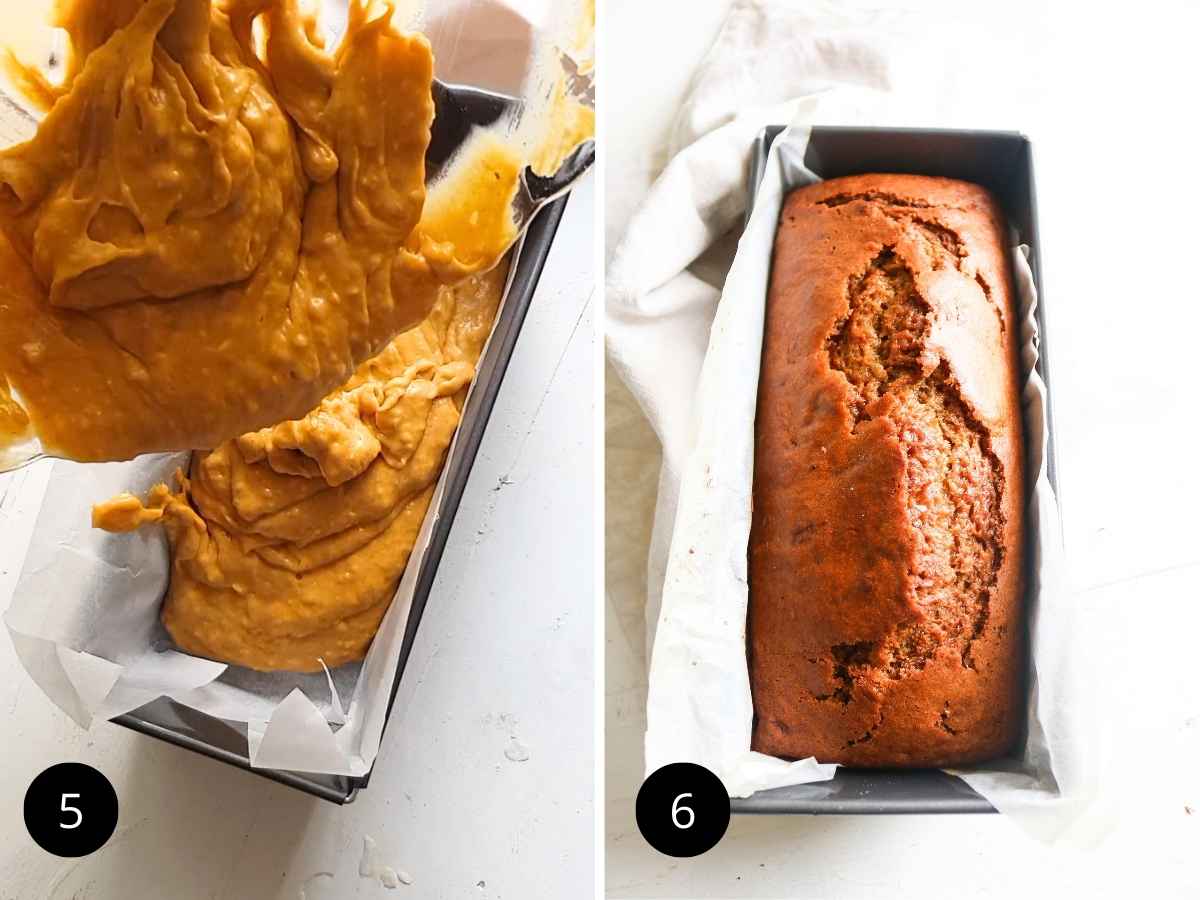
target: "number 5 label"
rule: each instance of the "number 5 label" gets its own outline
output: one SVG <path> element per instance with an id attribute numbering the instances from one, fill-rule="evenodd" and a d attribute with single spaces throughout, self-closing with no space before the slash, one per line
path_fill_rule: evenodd
<path id="1" fill-rule="evenodd" d="M 45 851 L 60 857 L 75 858 L 86 856 L 100 849 L 112 837 L 118 821 L 119 805 L 115 790 L 104 774 L 92 767 L 81 763 L 62 763 L 49 767 L 34 778 L 25 794 L 23 811 L 25 824 L 30 836 Z"/>
<path id="2" fill-rule="evenodd" d="M 78 793 L 63 793 L 61 800 L 61 811 L 65 813 L 70 813 L 74 814 L 75 818 L 73 822 L 69 824 L 65 822 L 60 823 L 60 827 L 67 830 L 78 828 L 81 823 L 82 825 L 83 817 L 81 810 L 76 807 L 68 806 L 67 803 L 68 799 L 77 800 L 82 796 Z"/>

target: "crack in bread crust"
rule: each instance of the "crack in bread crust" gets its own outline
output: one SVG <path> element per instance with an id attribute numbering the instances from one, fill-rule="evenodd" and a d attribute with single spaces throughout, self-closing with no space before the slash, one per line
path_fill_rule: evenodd
<path id="1" fill-rule="evenodd" d="M 950 714 L 950 703 L 947 699 L 944 704 L 939 716 L 938 727 L 951 736 L 956 736 L 960 731 L 949 724 Z"/>
<path id="2" fill-rule="evenodd" d="M 899 382 L 918 376 L 922 352 L 931 328 L 930 307 L 916 290 L 911 270 L 902 262 L 891 247 L 885 247 L 858 278 L 852 279 L 848 287 L 848 311 L 825 341 L 831 367 L 845 376 L 853 390 L 850 406 L 857 426 L 871 417 L 865 409 Z"/>
<path id="3" fill-rule="evenodd" d="M 973 668 L 972 645 L 987 626 L 990 598 L 1003 557 L 1003 466 L 990 447 L 990 435 L 966 404 L 948 363 L 926 346 L 932 328 L 930 304 L 917 292 L 912 272 L 891 246 L 883 249 L 864 271 L 847 285 L 848 311 L 825 342 L 831 368 L 843 374 L 851 390 L 852 431 L 876 417 L 887 418 L 895 429 L 905 460 L 904 488 L 907 514 L 916 546 L 909 577 L 912 603 L 921 616 L 898 624 L 878 648 L 877 664 L 892 679 L 921 670 L 945 645 L 957 648 L 963 667 Z M 838 660 L 834 672 L 843 683 L 833 693 L 834 697 L 849 696 L 850 669 Z"/>
<path id="4" fill-rule="evenodd" d="M 859 192 L 840 193 L 818 201 L 817 205 L 833 208 L 855 202 L 879 203 L 891 206 L 914 208 L 931 208 L 935 205 L 921 199 L 902 197 L 893 193 L 872 190 Z"/>
<path id="5" fill-rule="evenodd" d="M 851 644 L 837 644 L 830 648 L 830 655 L 835 662 L 833 671 L 834 677 L 838 682 L 838 686 L 828 694 L 813 694 L 815 700 L 822 701 L 833 700 L 847 706 L 853 699 L 852 691 L 855 682 L 870 665 L 877 648 L 873 642 L 859 642 Z"/>
<path id="6" fill-rule="evenodd" d="M 818 207 L 834 208 L 857 202 L 868 204 L 918 238 L 928 250 L 935 270 L 944 268 L 948 260 L 961 275 L 976 282 L 996 314 L 1002 332 L 1007 328 L 1002 309 L 994 300 L 991 287 L 984 275 L 971 266 L 969 249 L 958 230 L 914 210 L 961 209 L 957 206 L 937 204 L 878 191 L 863 192 L 838 194 L 817 202 Z"/>

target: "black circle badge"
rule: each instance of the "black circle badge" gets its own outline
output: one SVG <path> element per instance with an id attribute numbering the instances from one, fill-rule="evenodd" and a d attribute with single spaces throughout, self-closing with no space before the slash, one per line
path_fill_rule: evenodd
<path id="1" fill-rule="evenodd" d="M 672 763 L 660 768 L 650 775 L 640 788 L 636 801 L 636 822 L 645 840 L 659 852 L 674 857 L 693 857 L 707 852 L 721 840 L 727 829 L 730 819 L 730 798 L 722 782 L 713 772 L 695 763 Z"/>
<path id="2" fill-rule="evenodd" d="M 62 763 L 48 768 L 35 778 L 26 793 L 24 803 L 24 820 L 29 833 L 36 843 L 48 852 L 60 857 L 79 857 L 89 855 L 104 846 L 114 832 L 118 817 L 118 798 L 112 785 L 102 773 L 87 765 L 79 763 Z"/>

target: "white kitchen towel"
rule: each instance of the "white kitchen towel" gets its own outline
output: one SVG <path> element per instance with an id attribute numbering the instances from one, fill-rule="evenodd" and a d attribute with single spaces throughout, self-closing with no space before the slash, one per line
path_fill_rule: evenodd
<path id="1" fill-rule="evenodd" d="M 739 232 L 746 203 L 747 164 L 754 136 L 765 124 L 842 124 L 1019 127 L 1023 86 L 1002 59 L 987 59 L 988 41 L 978 40 L 970 25 L 939 16 L 936 21 L 914 12 L 852 10 L 822 2 L 783 4 L 736 0 L 711 50 L 698 71 L 674 127 L 668 165 L 636 211 L 608 266 L 607 327 L 609 357 L 654 429 L 662 445 L 662 468 L 647 570 L 647 635 L 651 644 L 660 609 L 668 552 L 675 528 L 681 475 L 695 446 L 698 417 L 697 393 L 713 320 L 734 247 L 727 235 Z M 1051 838 L 1066 829 L 1078 811 L 1083 796 L 1067 797 L 1063 787 L 1020 791 L 999 777 L 975 786 L 1033 832 Z M 798 767 L 791 783 L 828 777 L 828 771 Z"/>

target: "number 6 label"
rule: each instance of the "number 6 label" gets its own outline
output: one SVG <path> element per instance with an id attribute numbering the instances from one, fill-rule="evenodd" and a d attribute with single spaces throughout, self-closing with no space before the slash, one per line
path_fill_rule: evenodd
<path id="1" fill-rule="evenodd" d="M 692 857 L 707 852 L 721 840 L 730 822 L 730 803 L 728 794 L 719 778 L 712 771 L 693 763 L 673 763 L 659 769 L 648 777 L 639 791 L 636 802 L 636 818 L 639 829 L 646 841 L 659 852 L 675 857 Z"/>
<path id="2" fill-rule="evenodd" d="M 690 792 L 681 794 L 676 798 L 672 806 L 672 817 L 676 828 L 685 829 L 691 828 L 695 821 L 695 815 L 693 810 L 688 807 L 680 807 L 680 801 L 695 796 Z M 688 818 L 686 824 L 680 821 L 680 813 L 686 813 Z"/>

